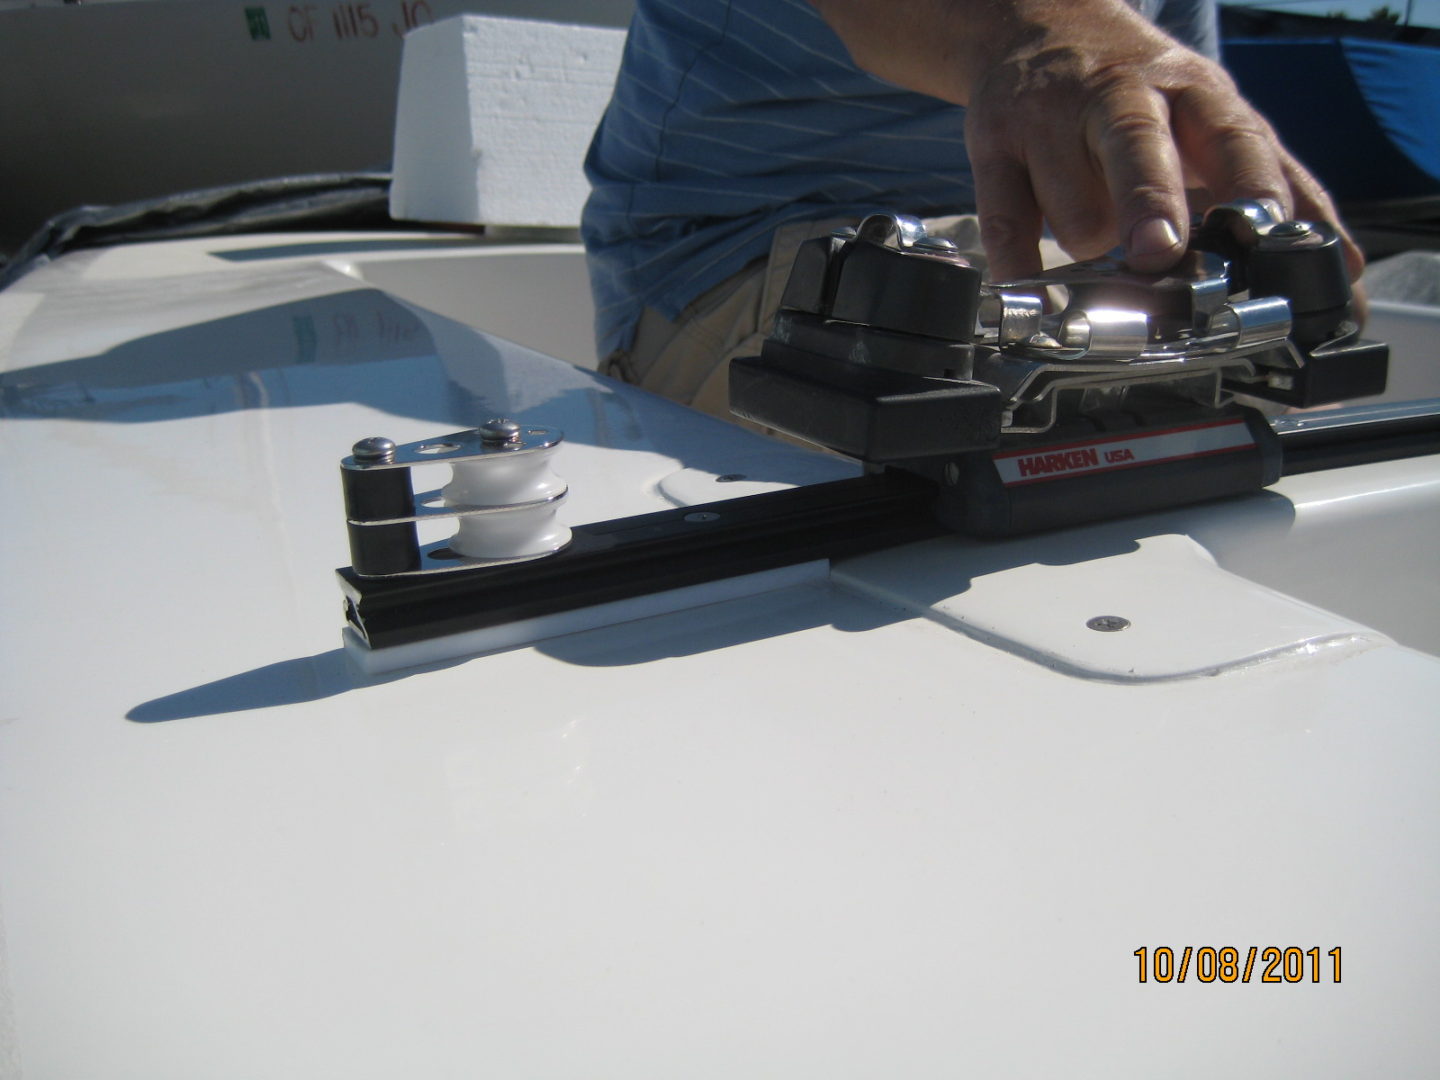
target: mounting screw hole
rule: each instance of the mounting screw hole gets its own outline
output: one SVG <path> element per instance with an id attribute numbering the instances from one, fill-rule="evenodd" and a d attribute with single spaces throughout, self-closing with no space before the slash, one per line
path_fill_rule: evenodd
<path id="1" fill-rule="evenodd" d="M 1086 625 L 1089 629 L 1101 632 L 1116 632 L 1124 630 L 1131 626 L 1130 621 L 1122 617 L 1113 615 L 1096 616 L 1086 621 Z"/>

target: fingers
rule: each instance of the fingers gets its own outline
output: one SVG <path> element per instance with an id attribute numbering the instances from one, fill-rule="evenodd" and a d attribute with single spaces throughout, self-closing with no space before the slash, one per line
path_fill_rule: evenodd
<path id="1" fill-rule="evenodd" d="M 1281 148 L 1267 124 L 1243 101 L 1217 70 L 1208 82 L 1192 82 L 1171 100 L 1173 137 L 1190 169 L 1220 202 L 1241 199 L 1273 199 L 1287 217 L 1293 212 L 1295 199 L 1281 163 Z"/>
<path id="2" fill-rule="evenodd" d="M 1286 153 L 1282 163 L 1292 190 L 1296 194 L 1294 216 L 1303 220 L 1330 222 L 1340 235 L 1347 270 L 1352 281 L 1357 283 L 1366 265 L 1364 255 L 1343 224 L 1327 192 L 1302 166 Z M 1357 288 L 1357 303 L 1363 303 L 1363 298 Z"/>
<path id="3" fill-rule="evenodd" d="M 1180 158 L 1174 147 L 1164 97 L 1138 82 L 1113 88 L 1089 101 L 1087 109 L 1052 110 L 1048 116 L 1030 115 L 1021 145 L 1015 145 L 1013 130 L 976 130 L 970 139 L 979 215 L 995 279 L 1031 274 L 1039 264 L 1037 245 L 1042 225 L 1047 223 L 1062 246 L 1075 258 L 1095 257 L 1122 243 L 1131 266 L 1140 271 L 1163 271 L 1175 263 L 1184 251 L 1189 217 Z M 1044 164 L 1031 169 L 1026 159 L 1027 150 Z"/>
<path id="4" fill-rule="evenodd" d="M 975 184 L 976 208 L 989 266 L 989 278 L 995 281 L 1014 280 L 1039 273 L 1042 268 L 1039 244 L 1043 228 L 1042 214 L 1031 185 L 1031 172 L 1022 161 L 1005 153 L 992 151 L 988 153 L 972 153 L 972 172 Z"/>
<path id="5" fill-rule="evenodd" d="M 1189 217 L 1181 159 L 1176 149 L 1165 95 L 1123 65 L 1105 80 L 1064 72 L 1040 86 L 973 103 L 966 122 L 984 238 L 996 278 L 1030 272 L 1038 263 L 1036 245 L 1042 224 L 1048 224 L 1058 241 L 1075 258 L 1091 258 L 1122 245 L 1132 268 L 1160 272 L 1175 264 L 1185 250 Z"/>
<path id="6" fill-rule="evenodd" d="M 1283 147 L 1266 121 L 1243 99 L 1220 67 L 1147 30 L 1127 43 L 1100 37 L 1077 45 L 1030 52 L 1001 63 L 972 89 L 965 125 L 984 240 L 995 280 L 1029 275 L 1039 268 L 1038 240 L 1045 224 L 1073 258 L 1089 258 L 1122 245 L 1128 265 L 1141 272 L 1165 272 L 1184 255 L 1190 218 L 1186 186 L 1206 188 L 1215 202 L 1272 199 L 1286 216 L 1329 222 L 1340 231 L 1349 273 L 1356 278 L 1364 264 L 1360 251 L 1342 228 L 1327 192 Z"/>
<path id="7" fill-rule="evenodd" d="M 1357 280 L 1364 266 L 1363 254 L 1345 229 L 1326 190 L 1283 147 L 1268 124 L 1227 84 L 1222 84 L 1192 87 L 1177 96 L 1172 104 L 1175 139 L 1190 170 L 1205 184 L 1217 202 L 1266 198 L 1278 202 L 1285 217 L 1330 223 L 1339 231 L 1349 274 Z"/>
<path id="8" fill-rule="evenodd" d="M 1188 217 L 1183 171 L 1170 128 L 1169 110 L 1162 95 L 1139 83 L 1122 84 L 1103 97 L 1091 113 L 1087 135 L 1113 211 L 1115 237 L 1124 245 L 1128 265 L 1139 271 L 1162 271 L 1173 265 L 1183 253 L 1187 239 Z"/>
<path id="9" fill-rule="evenodd" d="M 1356 281 L 1352 286 L 1352 316 L 1357 325 L 1363 329 L 1368 320 L 1369 307 L 1368 298 L 1368 293 L 1362 282 Z"/>

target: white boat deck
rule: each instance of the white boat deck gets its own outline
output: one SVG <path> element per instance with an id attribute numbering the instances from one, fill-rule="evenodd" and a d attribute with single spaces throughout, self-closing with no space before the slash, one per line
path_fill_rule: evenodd
<path id="1" fill-rule="evenodd" d="M 346 663 L 334 568 L 348 561 L 337 464 L 359 437 L 417 440 L 506 413 L 566 431 L 556 468 L 572 485 L 564 515 L 575 524 L 854 473 L 848 463 L 775 444 L 528 349 L 582 359 L 590 318 L 574 250 L 461 246 L 449 238 L 298 237 L 193 241 L 71 254 L 0 294 L 0 567 L 0 908 L 7 958 L 0 988 L 0 1075 L 51 1078 L 458 1077 L 1431 1076 L 1440 1057 L 1440 860 L 1440 463 L 1427 457 L 1298 476 L 1247 498 L 1004 544 L 946 539 L 854 559 L 807 584 L 374 679 Z M 1137 981 L 1139 947 L 1318 948 L 1321 981 L 1212 983 Z M 1084 620 L 1109 613 L 1131 619 L 1130 631 L 1097 635 Z M 1435 375 L 1407 367 L 1422 395 Z"/>

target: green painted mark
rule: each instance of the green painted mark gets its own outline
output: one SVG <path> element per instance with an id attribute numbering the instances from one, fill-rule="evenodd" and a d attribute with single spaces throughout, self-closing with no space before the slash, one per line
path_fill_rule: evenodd
<path id="1" fill-rule="evenodd" d="M 297 365 L 312 363 L 316 360 L 317 354 L 318 339 L 314 322 L 310 315 L 292 318 L 296 349 L 296 357 L 295 361 Z"/>
<path id="2" fill-rule="evenodd" d="M 248 28 L 252 41 L 265 40 L 270 40 L 271 36 L 266 9 L 262 7 L 245 7 L 245 15 Z"/>

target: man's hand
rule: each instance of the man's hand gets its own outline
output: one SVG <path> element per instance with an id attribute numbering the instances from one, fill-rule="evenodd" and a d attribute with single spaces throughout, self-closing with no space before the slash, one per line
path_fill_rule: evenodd
<path id="1" fill-rule="evenodd" d="M 1122 244 L 1133 269 L 1156 272 L 1174 265 L 1186 247 L 1189 218 L 1185 187 L 1203 188 L 1210 202 L 1263 198 L 1274 199 L 1285 216 L 1340 223 L 1327 193 L 1280 144 L 1269 125 L 1238 93 L 1225 71 L 1159 32 L 1119 0 L 812 0 L 862 68 L 899 85 L 967 106 L 966 139 L 975 179 L 977 210 L 994 279 L 1027 276 L 1040 268 L 1038 245 L 1044 223 L 1073 258 L 1091 258 Z M 1364 267 L 1360 252 L 1345 235 L 1346 257 L 1353 278 Z"/>

